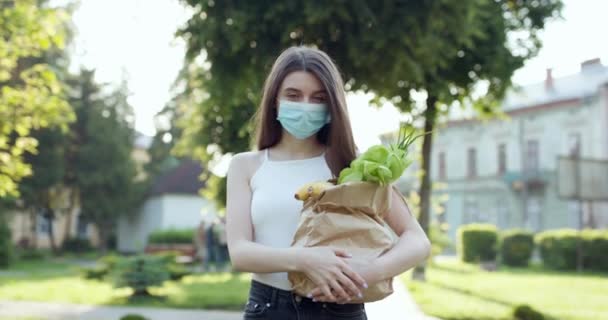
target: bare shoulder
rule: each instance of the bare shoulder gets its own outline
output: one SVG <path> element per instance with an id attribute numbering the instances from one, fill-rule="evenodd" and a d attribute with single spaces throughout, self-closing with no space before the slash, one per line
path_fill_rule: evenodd
<path id="1" fill-rule="evenodd" d="M 264 151 L 247 151 L 249 152 L 244 152 L 234 155 L 231 161 L 229 172 L 238 172 L 245 175 L 247 177 L 251 177 L 263 161 Z"/>

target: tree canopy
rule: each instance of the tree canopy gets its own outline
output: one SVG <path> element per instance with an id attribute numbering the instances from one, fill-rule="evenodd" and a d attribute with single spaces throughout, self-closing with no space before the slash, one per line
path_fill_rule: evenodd
<path id="1" fill-rule="evenodd" d="M 36 1 L 16 0 L 0 3 L 0 197 L 18 196 L 18 183 L 22 178 L 31 174 L 31 166 L 24 161 L 24 152 L 36 153 L 37 141 L 32 135 L 32 130 L 40 128 L 58 126 L 66 131 L 68 123 L 74 120 L 74 115 L 65 98 L 62 86 L 55 70 L 39 58 L 48 52 L 64 46 L 66 35 L 65 22 L 67 15 L 62 9 L 39 7 Z"/>
<path id="2" fill-rule="evenodd" d="M 440 103 L 440 111 L 447 111 L 454 101 L 471 103 L 487 114 L 496 111 L 497 102 L 511 83 L 510 76 L 529 58 L 535 54 L 540 46 L 537 34 L 547 19 L 558 14 L 562 2 L 558 0 L 529 1 L 515 0 L 481 1 L 477 0 L 429 1 L 368 1 L 364 0 L 323 2 L 290 0 L 271 4 L 266 2 L 181 0 L 195 10 L 193 15 L 178 33 L 187 43 L 186 63 L 181 78 L 185 105 L 191 106 L 180 121 L 184 131 L 177 148 L 204 161 L 210 161 L 220 154 L 241 152 L 251 148 L 252 127 L 251 119 L 260 101 L 263 82 L 275 58 L 288 46 L 303 44 L 318 47 L 335 60 L 343 75 L 346 90 L 372 92 L 376 98 L 371 102 L 376 105 L 386 99 L 405 112 L 413 111 L 416 105 L 411 96 L 412 91 L 431 93 L 433 109 L 416 113 L 421 118 L 431 117 L 433 129 L 436 116 L 435 103 Z M 482 100 L 471 101 L 471 92 L 480 82 L 486 82 L 488 89 Z M 206 185 L 217 190 L 208 194 L 220 196 L 223 183 L 214 176 L 215 182 Z M 426 157 L 431 155 L 429 138 Z"/>

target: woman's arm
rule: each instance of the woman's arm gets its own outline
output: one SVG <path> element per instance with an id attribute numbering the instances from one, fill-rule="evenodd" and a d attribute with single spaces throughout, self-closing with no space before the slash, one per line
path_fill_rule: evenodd
<path id="1" fill-rule="evenodd" d="M 232 159 L 227 176 L 226 231 L 230 258 L 234 268 L 241 271 L 261 273 L 294 271 L 298 269 L 295 252 L 289 248 L 273 248 L 258 244 L 252 241 L 253 237 L 253 230 L 250 212 L 251 196 L 251 191 L 249 183 L 252 161 L 252 155 L 238 154 Z"/>
<path id="2" fill-rule="evenodd" d="M 344 260 L 349 255 L 342 250 L 326 247 L 304 248 L 274 248 L 253 242 L 253 230 L 250 212 L 251 192 L 249 182 L 251 174 L 254 170 L 251 166 L 256 163 L 251 155 L 238 154 L 234 157 L 228 171 L 227 182 L 226 228 L 229 253 L 234 268 L 240 271 L 262 273 L 298 271 L 304 272 L 328 296 L 336 298 L 331 292 L 332 288 L 337 295 L 347 299 L 361 294 L 357 286 L 366 287 L 364 279 L 349 266 Z"/>
<path id="3" fill-rule="evenodd" d="M 397 191 L 393 189 L 391 203 L 391 208 L 385 218 L 386 223 L 392 228 L 399 238 L 394 247 L 383 255 L 379 257 L 367 272 L 366 276 L 370 278 L 368 282 L 375 282 L 391 278 L 400 274 L 414 267 L 429 257 L 431 249 L 431 243 L 418 222 L 409 209 L 402 195 Z"/>

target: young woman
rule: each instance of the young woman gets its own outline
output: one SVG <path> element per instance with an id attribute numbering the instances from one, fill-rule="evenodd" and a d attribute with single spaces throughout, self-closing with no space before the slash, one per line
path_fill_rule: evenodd
<path id="1" fill-rule="evenodd" d="M 344 83 L 338 70 L 328 55 L 317 49 L 300 46 L 288 48 L 276 60 L 266 80 L 262 99 L 257 118 L 257 151 L 241 153 L 234 156 L 227 175 L 227 234 L 230 257 L 235 269 L 253 273 L 249 299 L 245 308 L 244 319 L 366 319 L 364 304 L 347 304 L 350 299 L 357 297 L 372 283 L 398 275 L 422 261 L 429 255 L 429 240 L 398 194 L 393 195 L 392 203 L 396 204 L 386 216 L 386 222 L 400 238 L 395 246 L 364 269 L 355 269 L 349 265 L 349 253 L 332 247 L 290 248 L 291 241 L 297 227 L 302 203 L 293 198 L 295 191 L 304 183 L 334 178 L 357 156 L 345 100 Z M 306 297 L 294 295 L 287 277 L 289 271 L 303 271 L 318 287 Z"/>

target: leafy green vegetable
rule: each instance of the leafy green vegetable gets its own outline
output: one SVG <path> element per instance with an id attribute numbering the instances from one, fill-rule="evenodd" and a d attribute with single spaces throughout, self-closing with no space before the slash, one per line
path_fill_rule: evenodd
<path id="1" fill-rule="evenodd" d="M 408 157 L 408 149 L 415 140 L 425 134 L 415 135 L 415 130 L 402 127 L 401 126 L 397 143 L 392 144 L 387 147 L 383 145 L 374 145 L 356 159 L 352 161 L 350 166 L 341 171 L 338 180 L 338 184 L 356 181 L 364 181 L 375 182 L 384 185 L 394 182 L 402 175 L 405 170 L 414 161 Z"/>

